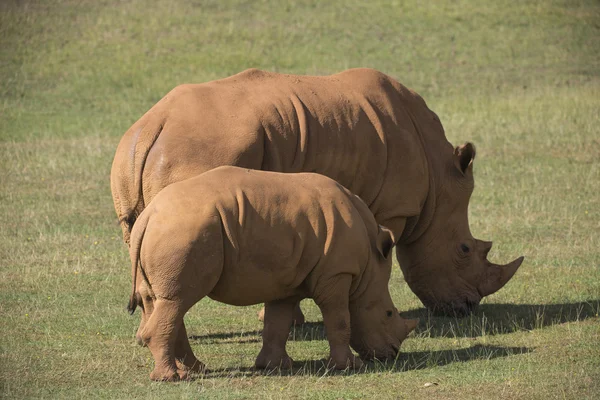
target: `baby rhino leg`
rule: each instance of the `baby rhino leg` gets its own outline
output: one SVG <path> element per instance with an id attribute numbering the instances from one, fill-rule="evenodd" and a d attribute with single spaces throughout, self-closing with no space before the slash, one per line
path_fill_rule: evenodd
<path id="1" fill-rule="evenodd" d="M 150 350 L 153 356 L 155 363 L 155 367 L 150 376 L 151 380 L 166 381 L 174 381 L 187 378 L 187 373 L 184 371 L 178 371 L 175 360 L 176 353 L 175 348 L 179 332 L 183 327 L 183 317 L 186 310 L 182 309 L 182 302 L 164 299 L 158 299 L 154 301 L 154 310 L 144 325 L 140 334 L 140 339 Z"/>
<path id="2" fill-rule="evenodd" d="M 318 289 L 317 293 L 322 294 L 314 298 L 323 315 L 323 321 L 325 326 L 330 347 L 330 351 L 329 366 L 337 369 L 356 368 L 361 368 L 362 362 L 352 352 L 349 346 L 351 331 L 349 305 L 349 294 L 351 283 L 351 277 L 349 276 L 339 276 L 324 283 Z"/>
<path id="3" fill-rule="evenodd" d="M 190 370 L 196 372 L 203 372 L 204 368 L 204 364 L 197 360 L 191 348 L 184 323 L 182 323 L 178 331 L 175 346 L 175 355 L 177 368 L 183 370 Z M 147 322 L 153 313 L 154 307 L 154 295 L 145 281 L 142 281 L 138 290 L 139 301 L 142 305 L 142 314 L 139 328 L 136 334 L 137 343 L 142 346 L 147 345 L 141 337 Z"/>
<path id="4" fill-rule="evenodd" d="M 298 301 L 297 297 L 270 302 L 265 304 L 264 324 L 263 335 L 263 346 L 256 360 L 255 365 L 258 368 L 275 368 L 279 367 L 288 369 L 292 367 L 293 360 L 288 355 L 285 348 L 293 318 L 293 311 Z"/>
<path id="5" fill-rule="evenodd" d="M 196 358 L 191 348 L 184 323 L 182 322 L 181 326 L 178 332 L 175 347 L 176 366 L 180 370 L 189 370 L 194 372 L 201 373 L 205 371 L 205 365 Z"/>
<path id="6" fill-rule="evenodd" d="M 145 249 L 153 249 L 145 257 L 146 273 L 154 278 L 152 282 L 154 295 L 161 294 L 154 302 L 154 310 L 144 326 L 143 340 L 151 350 L 155 360 L 155 368 L 151 375 L 153 380 L 175 380 L 188 378 L 188 370 L 199 372 L 204 371 L 204 365 L 196 359 L 190 346 L 183 320 L 184 314 L 195 304 L 212 291 L 222 273 L 223 261 L 221 226 L 220 219 L 215 216 L 201 221 L 202 225 L 198 227 L 194 219 L 176 224 L 169 224 L 161 231 L 162 235 L 145 235 Z M 170 240 L 162 240 L 166 236 Z"/>

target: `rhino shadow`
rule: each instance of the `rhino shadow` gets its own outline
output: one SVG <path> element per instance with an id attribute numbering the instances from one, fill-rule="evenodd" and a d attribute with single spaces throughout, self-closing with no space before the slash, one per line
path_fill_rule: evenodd
<path id="1" fill-rule="evenodd" d="M 402 352 L 394 362 L 382 363 L 376 361 L 368 363 L 359 370 L 355 371 L 351 370 L 339 371 L 327 368 L 326 359 L 294 361 L 292 370 L 258 370 L 252 367 L 230 367 L 208 370 L 204 376 L 206 378 L 227 378 L 261 376 L 314 376 L 368 374 L 384 372 L 384 371 L 397 373 L 443 366 L 458 362 L 465 362 L 479 360 L 488 360 L 501 357 L 506 357 L 533 352 L 533 348 L 521 347 L 509 347 L 477 345 L 471 347 L 454 350 L 422 351 L 407 353 Z"/>
<path id="2" fill-rule="evenodd" d="M 255 331 L 227 332 L 212 333 L 204 335 L 189 335 L 188 337 L 190 341 L 195 341 L 207 344 L 228 341 L 235 338 L 236 343 L 247 343 L 260 342 L 262 341 L 261 337 L 262 331 L 260 330 L 253 330 Z"/>
<path id="3" fill-rule="evenodd" d="M 189 340 L 205 343 L 209 343 L 227 341 L 231 339 L 235 339 L 237 343 L 244 343 L 261 342 L 262 330 L 253 330 L 255 331 L 231 332 L 226 332 L 214 333 L 203 335 L 192 335 L 188 336 Z M 317 322 L 308 322 L 291 328 L 288 340 L 293 341 L 301 341 L 326 340 L 326 331 L 323 322 L 319 321 Z"/>
<path id="4" fill-rule="evenodd" d="M 400 372 L 425 369 L 439 366 L 443 366 L 458 362 L 465 362 L 479 360 L 488 360 L 496 358 L 530 353 L 535 349 L 527 347 L 508 347 L 478 344 L 467 348 L 432 351 L 420 351 L 407 353 L 401 352 L 399 357 L 391 367 L 391 370 Z M 381 366 L 386 367 L 383 363 Z"/>
<path id="5" fill-rule="evenodd" d="M 420 322 L 416 330 L 416 334 L 423 337 L 476 337 L 486 335 L 504 334 L 522 331 L 529 331 L 555 325 L 597 317 L 600 311 L 600 299 L 582 302 L 561 304 L 484 304 L 468 317 L 458 318 L 437 316 L 424 308 L 401 312 L 400 315 L 405 318 L 419 318 Z"/>
<path id="6" fill-rule="evenodd" d="M 314 322 L 306 322 L 303 324 L 292 327 L 290 333 L 288 340 L 293 341 L 304 341 L 323 340 L 327 340 L 326 330 L 324 325 L 322 321 L 316 321 Z"/>
<path id="7" fill-rule="evenodd" d="M 459 318 L 438 316 L 424 308 L 416 309 L 399 313 L 404 318 L 419 318 L 420 322 L 415 332 L 418 336 L 427 337 L 477 337 L 485 335 L 507 334 L 522 331 L 529 331 L 563 323 L 583 320 L 596 317 L 600 314 L 600 300 L 593 300 L 584 302 L 561 304 L 541 304 L 537 305 L 519 304 L 483 304 L 469 317 Z M 209 343 L 214 342 L 227 341 L 231 338 L 243 343 L 261 342 L 262 330 L 214 333 L 205 335 L 189 335 L 190 340 Z M 326 331 L 322 321 L 315 321 L 292 327 L 288 341 L 298 341 L 326 340 Z"/>

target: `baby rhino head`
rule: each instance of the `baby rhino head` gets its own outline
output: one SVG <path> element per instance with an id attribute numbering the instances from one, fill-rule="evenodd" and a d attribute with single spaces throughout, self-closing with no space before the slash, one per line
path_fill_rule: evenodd
<path id="1" fill-rule="evenodd" d="M 351 346 L 363 360 L 376 359 L 383 361 L 396 358 L 401 344 L 411 331 L 417 326 L 418 320 L 406 320 L 401 317 L 393 303 L 389 292 L 388 285 L 390 279 L 392 263 L 391 256 L 393 241 L 391 234 L 388 230 L 380 226 L 378 234 L 376 248 L 372 251 L 371 258 L 368 268 L 363 277 L 367 284 L 358 286 L 357 295 L 351 299 L 350 307 L 351 319 Z"/>
<path id="2" fill-rule="evenodd" d="M 406 338 L 410 332 L 416 328 L 419 320 L 413 319 L 403 319 L 395 308 L 389 309 L 386 311 L 379 307 L 374 307 L 372 310 L 364 312 L 364 318 L 361 318 L 361 322 L 355 325 L 354 320 L 352 320 L 351 346 L 359 355 L 364 360 L 376 359 L 381 361 L 394 360 L 398 355 L 401 344 Z"/>

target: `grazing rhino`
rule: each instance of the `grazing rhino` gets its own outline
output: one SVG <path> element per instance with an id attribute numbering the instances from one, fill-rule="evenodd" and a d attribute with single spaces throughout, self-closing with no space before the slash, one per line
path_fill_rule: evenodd
<path id="1" fill-rule="evenodd" d="M 401 318 L 393 304 L 388 288 L 391 271 L 392 236 L 386 229 L 381 229 L 364 202 L 330 178 L 313 173 L 286 174 L 229 167 L 220 167 L 195 177 L 172 184 L 159 193 L 140 215 L 131 235 L 130 251 L 134 289 L 128 308 L 132 313 L 138 304 L 142 306 L 143 316 L 137 335 L 139 343 L 149 346 L 155 360 L 155 368 L 151 375 L 153 380 L 175 380 L 187 377 L 185 366 L 198 370 L 204 368 L 191 351 L 182 318 L 189 308 L 206 296 L 224 303 L 241 306 L 266 302 L 263 346 L 256 361 L 256 367 L 291 367 L 292 361 L 285 349 L 295 305 L 302 298 L 313 298 L 321 310 L 330 346 L 330 359 L 336 368 L 359 367 L 362 361 L 355 359 L 349 344 L 364 358 L 390 359 L 396 356 L 401 343 L 418 322 Z M 136 283 L 139 269 L 142 279 Z M 183 364 L 177 367 L 176 358 Z"/>
<path id="2" fill-rule="evenodd" d="M 522 257 L 504 266 L 491 264 L 486 257 L 492 243 L 474 239 L 470 232 L 467 215 L 468 203 L 474 187 L 473 166 L 475 147 L 470 143 L 454 148 L 447 140 L 438 117 L 427 106 L 421 97 L 385 74 L 371 69 L 354 69 L 328 76 L 304 76 L 273 73 L 251 69 L 228 78 L 207 83 L 182 85 L 172 90 L 126 132 L 117 149 L 111 172 L 111 186 L 115 207 L 126 243 L 137 217 L 151 199 L 166 186 L 222 165 L 233 165 L 248 168 L 281 172 L 315 172 L 332 178 L 362 198 L 369 207 L 379 224 L 389 227 L 397 244 L 397 256 L 407 284 L 428 308 L 465 315 L 485 296 L 495 292 L 508 282 L 522 262 Z"/>

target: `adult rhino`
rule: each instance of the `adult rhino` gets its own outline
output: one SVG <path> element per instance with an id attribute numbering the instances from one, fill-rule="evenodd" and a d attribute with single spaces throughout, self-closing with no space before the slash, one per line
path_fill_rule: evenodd
<path id="1" fill-rule="evenodd" d="M 492 243 L 474 239 L 468 225 L 468 203 L 474 187 L 473 166 L 475 148 L 470 142 L 455 148 L 447 141 L 441 122 L 420 96 L 383 73 L 370 69 L 353 69 L 329 76 L 305 76 L 281 74 L 250 69 L 230 77 L 201 84 L 188 84 L 177 86 L 154 106 L 125 133 L 118 146 L 111 171 L 111 186 L 115 208 L 127 243 L 136 218 L 155 195 L 166 186 L 223 165 L 281 172 L 316 172 L 334 179 L 362 198 L 373 213 L 378 223 L 389 228 L 397 245 L 397 257 L 406 281 L 427 308 L 443 312 L 463 315 L 469 313 L 483 297 L 495 292 L 505 285 L 522 263 L 523 257 L 503 266 L 490 263 L 486 258 Z"/>

